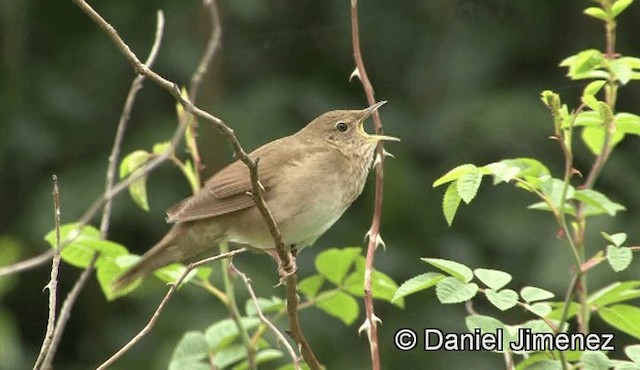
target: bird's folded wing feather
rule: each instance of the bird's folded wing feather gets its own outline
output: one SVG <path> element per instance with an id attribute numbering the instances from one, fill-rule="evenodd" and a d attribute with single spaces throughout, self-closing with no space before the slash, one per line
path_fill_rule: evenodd
<path id="1" fill-rule="evenodd" d="M 192 196 L 175 205 L 167 210 L 167 222 L 171 223 L 191 221 L 218 216 L 254 206 L 254 201 L 249 193 L 252 189 L 249 170 L 243 162 L 237 160 L 208 179 L 202 189 Z M 259 158 L 258 171 L 258 176 L 264 187 L 264 197 L 269 191 L 267 183 L 287 160 L 288 155 L 284 156 L 278 155 L 264 155 L 277 147 L 283 146 L 280 139 L 255 150 L 249 156 L 255 160 Z"/>

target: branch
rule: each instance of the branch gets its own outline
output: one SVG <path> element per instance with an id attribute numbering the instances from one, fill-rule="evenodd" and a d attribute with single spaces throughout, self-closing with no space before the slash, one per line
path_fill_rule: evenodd
<path id="1" fill-rule="evenodd" d="M 97 370 L 102 370 L 106 369 L 113 364 L 136 344 L 147 334 L 152 330 L 168 302 L 189 273 L 196 268 L 208 263 L 225 258 L 229 258 L 235 255 L 246 251 L 246 248 L 241 248 L 229 252 L 211 257 L 189 264 L 179 278 L 171 286 L 169 290 L 158 306 L 156 310 L 145 327 L 133 338 L 129 342 L 103 363 L 97 367 Z"/>
<path id="2" fill-rule="evenodd" d="M 55 253 L 53 257 L 50 277 L 50 281 L 45 288 L 49 290 L 49 313 L 46 331 L 41 348 L 33 369 L 38 369 L 41 367 L 50 347 L 53 338 L 56 321 L 57 297 L 58 276 L 60 261 L 60 253 Z M 60 217 L 61 215 L 59 189 L 57 175 L 52 175 L 53 185 L 54 217 L 55 230 L 56 232 L 56 246 L 60 246 Z"/>
<path id="3" fill-rule="evenodd" d="M 274 240 L 275 247 L 287 276 L 286 280 L 287 286 L 287 297 L 290 327 L 295 340 L 300 345 L 303 356 L 308 365 L 313 369 L 320 369 L 320 365 L 307 342 L 300 328 L 297 312 L 297 295 L 295 271 L 289 254 L 283 242 L 281 233 L 262 195 L 258 175 L 258 164 L 259 158 L 253 159 L 248 156 L 237 139 L 233 130 L 226 125 L 221 119 L 197 107 L 186 97 L 182 95 L 180 90 L 176 84 L 162 77 L 143 64 L 120 37 L 114 28 L 84 0 L 73 0 L 77 5 L 102 29 L 138 73 L 146 76 L 160 87 L 170 93 L 183 107 L 186 112 L 213 124 L 216 129 L 228 139 L 234 151 L 236 157 L 244 163 L 249 169 L 252 186 L 251 195 L 267 226 Z M 167 158 L 168 153 L 163 153 L 157 160 Z M 177 131 L 181 135 L 185 125 L 180 125 L 182 131 Z M 117 190 L 119 186 L 115 186 L 113 191 Z M 378 116 L 375 112 L 374 118 Z"/>
<path id="4" fill-rule="evenodd" d="M 367 233 L 368 239 L 368 245 L 366 257 L 364 279 L 364 299 L 366 318 L 359 331 L 366 331 L 368 336 L 372 366 L 372 370 L 377 370 L 381 368 L 378 342 L 377 325 L 380 320 L 374 312 L 372 285 L 373 264 L 377 247 L 384 244 L 380 234 L 380 223 L 382 211 L 383 195 L 383 185 L 384 173 L 383 164 L 385 153 L 382 141 L 378 141 L 375 153 L 376 176 L 374 210 L 371 226 Z M 374 91 L 366 71 L 361 52 L 359 32 L 357 0 L 351 0 L 351 16 L 353 53 L 356 69 L 352 75 L 360 78 L 369 105 L 375 104 Z M 373 114 L 374 129 L 377 134 L 382 134 L 383 130 L 379 113 L 376 109 Z"/>
<path id="5" fill-rule="evenodd" d="M 244 273 L 239 270 L 230 262 L 230 267 L 241 277 L 251 297 L 257 313 L 262 322 L 270 328 L 278 338 L 286 347 L 293 361 L 294 368 L 297 370 L 300 370 L 299 357 L 291 346 L 287 339 L 270 320 L 268 320 L 260 308 L 257 298 L 251 284 L 251 280 Z"/>

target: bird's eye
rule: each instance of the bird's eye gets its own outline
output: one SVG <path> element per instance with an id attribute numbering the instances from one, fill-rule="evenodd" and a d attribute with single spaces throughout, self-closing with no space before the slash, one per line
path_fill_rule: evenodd
<path id="1" fill-rule="evenodd" d="M 343 132 L 347 131 L 348 127 L 348 125 L 344 122 L 339 122 L 336 125 L 336 129 L 337 127 L 338 131 Z"/>

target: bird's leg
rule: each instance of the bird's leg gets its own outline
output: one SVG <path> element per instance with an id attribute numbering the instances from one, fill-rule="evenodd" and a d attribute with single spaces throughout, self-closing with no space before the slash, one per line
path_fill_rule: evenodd
<path id="1" fill-rule="evenodd" d="M 270 249 L 266 251 L 276 260 L 278 266 L 278 273 L 280 277 L 280 281 L 278 285 L 281 285 L 289 276 L 293 275 L 297 271 L 297 267 L 296 260 L 297 250 L 295 245 L 291 245 L 288 252 L 290 257 L 289 259 L 290 265 L 284 266 L 283 262 L 275 249 Z"/>

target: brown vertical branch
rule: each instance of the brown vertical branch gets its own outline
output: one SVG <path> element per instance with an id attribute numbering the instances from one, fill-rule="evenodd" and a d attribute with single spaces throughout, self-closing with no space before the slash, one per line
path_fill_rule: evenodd
<path id="1" fill-rule="evenodd" d="M 380 320 L 375 314 L 374 310 L 372 288 L 372 274 L 376 248 L 380 245 L 385 246 L 380 234 L 380 224 L 383 200 L 383 181 L 384 177 L 383 164 L 385 153 L 382 141 L 378 141 L 375 153 L 376 178 L 375 189 L 374 211 L 370 228 L 367 234 L 368 238 L 364 282 L 364 300 L 366 315 L 366 320 L 359 330 L 367 333 L 369 342 L 372 365 L 372 369 L 377 370 L 381 368 L 378 342 L 377 325 Z M 361 52 L 359 35 L 358 12 L 357 0 L 351 0 L 351 9 L 352 39 L 354 61 L 357 67 L 354 73 L 361 81 L 369 105 L 375 104 L 374 91 L 366 71 Z M 372 114 L 376 134 L 383 134 L 383 129 L 379 114 L 377 110 Z"/>
<path id="2" fill-rule="evenodd" d="M 56 322 L 57 298 L 58 275 L 60 260 L 59 246 L 60 244 L 60 223 L 61 213 L 59 191 L 58 180 L 56 175 L 52 175 L 53 185 L 53 192 L 52 192 L 54 204 L 54 220 L 56 240 L 56 252 L 53 257 L 50 277 L 50 281 L 45 288 L 49 290 L 49 313 L 46 331 L 40 351 L 33 368 L 35 370 L 40 368 L 52 343 Z"/>

